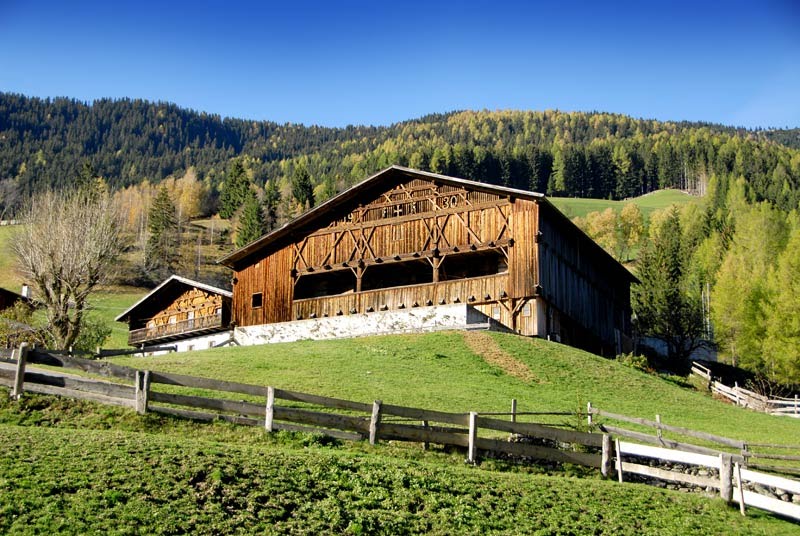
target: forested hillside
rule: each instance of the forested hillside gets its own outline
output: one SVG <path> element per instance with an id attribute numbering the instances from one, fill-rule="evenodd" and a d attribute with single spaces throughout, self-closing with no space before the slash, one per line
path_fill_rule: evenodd
<path id="1" fill-rule="evenodd" d="M 299 162 L 307 169 L 319 201 L 388 165 L 396 164 L 559 195 L 622 199 L 668 186 L 703 191 L 712 174 L 724 179 L 745 176 L 753 200 L 769 200 L 782 209 L 796 208 L 800 199 L 800 156 L 797 130 L 747 131 L 713 124 L 660 122 L 604 113 L 520 112 L 457 112 L 433 115 L 385 127 L 328 128 L 226 118 L 180 108 L 176 105 L 138 100 L 99 100 L 90 105 L 69 99 L 43 99 L 0 93 L 0 211 L 11 212 L 29 193 L 45 186 L 61 187 L 75 178 L 87 158 L 112 189 L 183 175 L 192 166 L 213 197 L 220 192 L 230 158 L 245 155 L 253 182 L 260 187 L 273 178 L 287 194 L 291 175 Z"/>

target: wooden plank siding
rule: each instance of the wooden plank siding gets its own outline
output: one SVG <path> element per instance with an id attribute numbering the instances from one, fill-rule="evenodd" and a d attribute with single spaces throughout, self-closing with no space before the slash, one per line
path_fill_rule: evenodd
<path id="1" fill-rule="evenodd" d="M 541 295 L 558 317 L 551 322 L 548 331 L 561 334 L 574 344 L 574 339 L 590 334 L 606 344 L 615 342 L 615 329 L 629 334 L 630 316 L 630 284 L 632 276 L 624 277 L 624 269 L 574 226 L 564 224 L 564 217 L 553 207 L 543 204 L 539 222 L 539 284 L 541 288 Z"/>
<path id="2" fill-rule="evenodd" d="M 468 303 L 522 335 L 555 335 L 612 346 L 629 328 L 629 285 L 634 278 L 540 195 L 402 168 L 392 167 L 351 188 L 292 222 L 222 260 L 234 270 L 234 324 L 241 326 L 441 304 Z M 253 301 L 253 294 L 261 294 L 260 306 Z"/>
<path id="3" fill-rule="evenodd" d="M 235 273 L 233 289 L 233 317 L 235 325 L 254 325 L 277 322 L 287 321 L 291 319 L 290 314 L 293 284 L 290 276 L 292 252 L 289 248 L 282 248 L 248 266 L 243 270 Z M 261 307 L 252 307 L 253 294 L 261 293 Z"/>

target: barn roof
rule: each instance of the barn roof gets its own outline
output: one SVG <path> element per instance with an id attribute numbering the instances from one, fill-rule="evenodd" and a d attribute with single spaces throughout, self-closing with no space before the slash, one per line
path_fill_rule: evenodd
<path id="1" fill-rule="evenodd" d="M 160 284 L 150 292 L 114 319 L 123 323 L 133 312 L 142 307 L 157 299 L 159 294 L 169 287 L 178 286 L 184 286 L 188 288 L 198 288 L 214 294 L 219 294 L 225 297 L 232 298 L 232 292 L 176 275 L 173 275 Z"/>
<path id="2" fill-rule="evenodd" d="M 373 188 L 380 183 L 399 178 L 414 179 L 427 179 L 444 185 L 461 186 L 473 190 L 534 200 L 541 200 L 545 198 L 544 194 L 488 184 L 394 165 L 378 172 L 290 221 L 281 227 L 259 238 L 217 261 L 221 264 L 233 268 L 234 264 L 255 252 L 301 228 L 305 227 L 316 220 L 327 215 L 330 211 L 356 199 L 365 191 Z"/>
<path id="3" fill-rule="evenodd" d="M 304 213 L 280 227 L 221 258 L 216 262 L 232 268 L 251 255 L 286 237 L 311 226 L 314 222 L 327 216 L 332 211 L 357 199 L 364 193 L 373 189 L 383 183 L 399 179 L 425 179 L 444 185 L 459 186 L 476 191 L 534 201 L 544 204 L 566 225 L 571 227 L 586 239 L 597 252 L 619 268 L 619 273 L 633 282 L 639 281 L 636 277 L 579 228 L 546 198 L 545 194 L 501 186 L 469 180 L 394 165 L 376 173 L 357 184 Z"/>

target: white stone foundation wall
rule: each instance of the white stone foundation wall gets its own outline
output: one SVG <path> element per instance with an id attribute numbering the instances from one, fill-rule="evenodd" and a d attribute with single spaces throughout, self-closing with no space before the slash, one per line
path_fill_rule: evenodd
<path id="1" fill-rule="evenodd" d="M 506 327 L 467 304 L 452 304 L 448 305 L 423 307 L 401 310 L 383 311 L 285 322 L 235 328 L 234 335 L 236 343 L 243 346 L 304 340 L 318 340 L 355 337 L 384 334 L 434 331 L 452 329 L 490 329 L 500 331 L 510 331 Z"/>
<path id="2" fill-rule="evenodd" d="M 233 331 L 224 331 L 180 340 L 162 343 L 157 346 L 175 346 L 177 352 L 184 352 L 198 350 L 204 350 L 222 345 L 229 340 L 232 345 Z M 156 352 L 145 352 L 147 356 L 158 355 L 164 355 L 170 353 L 169 351 L 158 351 Z"/>

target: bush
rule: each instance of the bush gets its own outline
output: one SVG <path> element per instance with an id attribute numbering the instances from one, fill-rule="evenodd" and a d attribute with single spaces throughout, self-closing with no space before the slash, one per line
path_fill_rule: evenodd
<path id="1" fill-rule="evenodd" d="M 616 356 L 616 361 L 626 366 L 646 372 L 650 372 L 651 368 L 649 365 L 648 359 L 644 356 L 631 353 L 624 353 Z"/>

